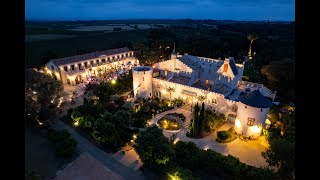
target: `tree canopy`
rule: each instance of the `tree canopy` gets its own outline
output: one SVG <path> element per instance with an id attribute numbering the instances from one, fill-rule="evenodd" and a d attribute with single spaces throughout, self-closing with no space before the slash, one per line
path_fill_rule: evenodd
<path id="1" fill-rule="evenodd" d="M 174 152 L 168 138 L 163 135 L 162 130 L 157 127 L 158 126 L 153 125 L 153 126 L 148 127 L 140 132 L 139 133 L 137 139 L 136 139 L 134 147 L 136 151 L 139 155 L 144 164 L 147 166 L 158 167 L 156 166 L 167 164 L 170 159 L 174 158 Z"/>
<path id="2" fill-rule="evenodd" d="M 60 97 L 62 93 L 63 89 L 62 84 L 54 79 L 49 75 L 33 70 L 25 70 L 25 108 L 26 120 L 28 125 L 36 124 L 36 121 L 39 121 L 38 117 L 40 114 L 40 120 L 47 120 L 50 113 L 48 115 L 48 109 L 47 109 L 50 104 L 54 103 L 54 100 Z"/>

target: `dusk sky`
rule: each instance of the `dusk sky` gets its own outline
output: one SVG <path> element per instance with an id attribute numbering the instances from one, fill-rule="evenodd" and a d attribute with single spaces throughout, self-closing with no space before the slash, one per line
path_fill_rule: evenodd
<path id="1" fill-rule="evenodd" d="M 154 1 L 150 0 L 25 0 L 25 15 L 28 20 L 97 20 L 120 19 L 183 19 L 187 18 L 196 19 L 236 20 L 285 20 L 294 21 L 295 17 L 295 0 L 158 0 Z"/>

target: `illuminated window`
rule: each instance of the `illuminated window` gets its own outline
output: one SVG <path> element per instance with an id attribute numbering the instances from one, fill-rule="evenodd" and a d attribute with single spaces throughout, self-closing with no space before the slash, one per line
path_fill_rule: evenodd
<path id="1" fill-rule="evenodd" d="M 81 64 L 78 64 L 79 71 L 80 70 L 82 70 L 82 68 Z"/>
<path id="2" fill-rule="evenodd" d="M 212 100 L 212 103 L 217 104 L 217 101 L 214 97 Z"/>
<path id="3" fill-rule="evenodd" d="M 99 66 L 99 60 L 96 60 L 96 62 Z"/>
<path id="4" fill-rule="evenodd" d="M 144 80 L 144 76 L 142 80 L 143 82 Z"/>
<path id="5" fill-rule="evenodd" d="M 109 58 L 108 56 L 107 61 L 110 61 L 110 57 Z"/>
<path id="6" fill-rule="evenodd" d="M 112 56 L 112 60 L 116 59 L 114 58 L 116 57 Z"/>
<path id="7" fill-rule="evenodd" d="M 237 111 L 237 107 L 233 106 L 232 109 L 233 112 L 236 112 Z"/>
<path id="8" fill-rule="evenodd" d="M 106 62 L 105 59 L 102 59 L 102 63 L 105 63 Z"/>
<path id="9" fill-rule="evenodd" d="M 86 62 L 84 62 L 84 66 L 87 67 L 88 63 Z"/>
<path id="10" fill-rule="evenodd" d="M 255 120 L 254 118 L 248 118 L 247 126 L 248 125 L 253 126 L 253 124 Z"/>
<path id="11" fill-rule="evenodd" d="M 90 64 L 93 65 L 94 61 L 90 61 Z"/>
<path id="12" fill-rule="evenodd" d="M 228 68 L 228 64 L 224 64 L 224 67 L 223 72 L 227 72 Z"/>
<path id="13" fill-rule="evenodd" d="M 124 58 L 124 55 L 122 53 L 121 58 Z"/>

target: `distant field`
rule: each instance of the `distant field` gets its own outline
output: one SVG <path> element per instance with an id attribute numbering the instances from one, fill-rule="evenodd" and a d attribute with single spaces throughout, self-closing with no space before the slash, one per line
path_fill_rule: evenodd
<path id="1" fill-rule="evenodd" d="M 25 35 L 25 42 L 33 42 L 45 40 L 53 40 L 58 39 L 69 38 L 76 37 L 76 35 L 70 35 L 54 34 L 42 34 L 38 35 Z"/>
<path id="2" fill-rule="evenodd" d="M 134 28 L 129 26 L 124 25 L 122 26 L 116 25 L 118 26 L 80 26 L 73 29 L 69 29 L 67 30 L 80 31 L 110 31 L 110 32 L 114 30 L 114 28 L 122 28 L 122 30 L 126 31 L 130 30 L 134 30 Z"/>
<path id="3" fill-rule="evenodd" d="M 60 57 L 65 57 L 75 55 L 77 54 L 77 49 L 83 49 L 93 51 L 99 51 L 104 50 L 121 47 L 125 46 L 128 41 L 135 42 L 147 41 L 147 33 L 143 30 L 136 30 L 134 31 L 130 31 L 116 32 L 96 34 L 83 35 L 71 38 L 58 39 L 52 40 L 45 40 L 25 43 L 25 64 L 26 68 L 38 67 L 44 65 L 45 61 L 43 58 L 45 56 L 50 52 Z"/>

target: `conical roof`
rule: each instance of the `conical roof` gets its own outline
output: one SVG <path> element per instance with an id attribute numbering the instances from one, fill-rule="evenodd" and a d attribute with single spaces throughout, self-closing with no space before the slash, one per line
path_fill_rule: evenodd
<path id="1" fill-rule="evenodd" d="M 245 95 L 239 97 L 239 101 L 249 106 L 259 108 L 266 108 L 271 107 L 272 103 L 269 99 L 262 95 L 259 90 L 255 90 Z"/>

